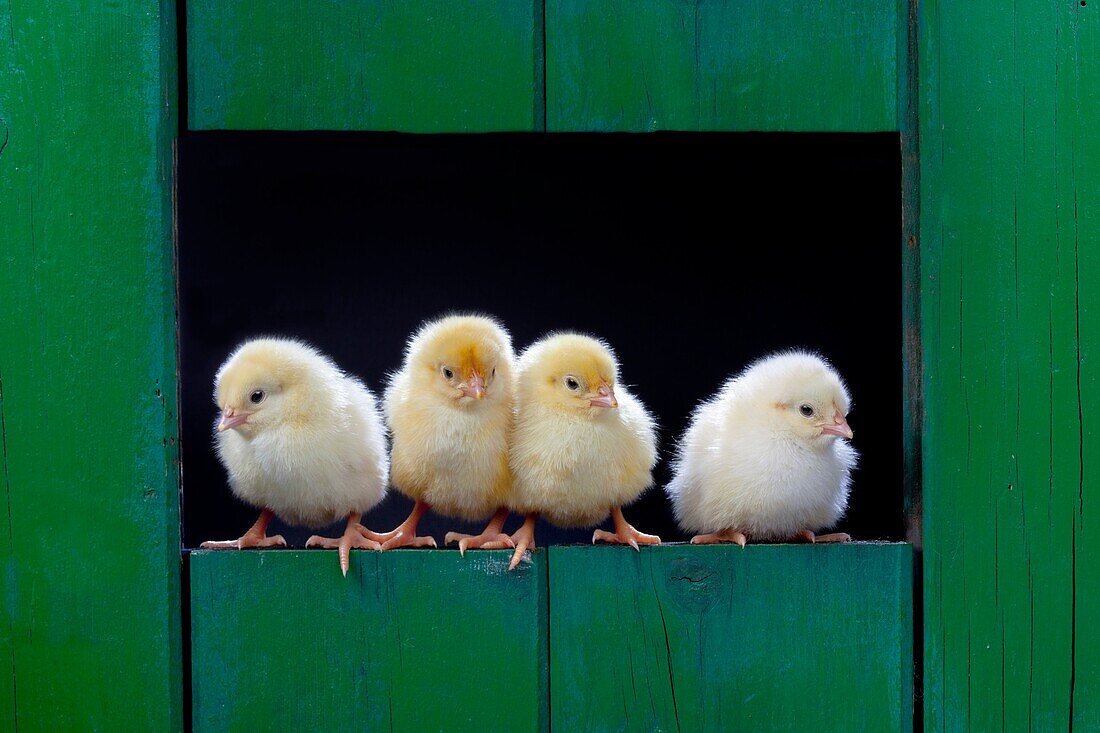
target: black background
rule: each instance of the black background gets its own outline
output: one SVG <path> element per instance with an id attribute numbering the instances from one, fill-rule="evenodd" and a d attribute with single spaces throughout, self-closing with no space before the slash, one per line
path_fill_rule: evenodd
<path id="1" fill-rule="evenodd" d="M 406 337 L 424 320 L 452 310 L 495 314 L 511 331 L 517 351 L 550 330 L 573 329 L 604 337 L 619 354 L 622 378 L 655 414 L 661 427 L 656 486 L 625 513 L 639 529 L 683 541 L 663 492 L 673 448 L 694 406 L 752 360 L 770 351 L 798 345 L 825 354 L 845 377 L 855 401 L 850 420 L 861 457 L 849 513 L 839 527 L 860 539 L 900 539 L 903 535 L 901 449 L 901 322 L 900 165 L 898 135 L 721 134 L 417 136 L 390 134 L 190 132 L 180 139 L 178 192 L 183 516 L 185 546 L 240 536 L 258 513 L 233 499 L 212 447 L 214 372 L 239 341 L 260 334 L 288 335 L 312 342 L 380 395 L 387 373 L 399 367 Z M 412 503 L 393 491 L 364 521 L 381 532 L 403 520 Z M 588 541 L 592 530 L 563 531 L 541 525 L 539 543 Z M 448 529 L 481 529 L 431 515 L 420 526 L 439 541 Z M 274 523 L 294 546 L 313 532 Z"/>

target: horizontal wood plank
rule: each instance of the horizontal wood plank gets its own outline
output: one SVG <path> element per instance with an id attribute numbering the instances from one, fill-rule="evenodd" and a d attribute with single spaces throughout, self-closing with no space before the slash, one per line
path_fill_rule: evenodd
<path id="1" fill-rule="evenodd" d="M 385 553 L 353 551 L 351 572 L 342 578 L 334 551 L 193 552 L 190 559 L 194 728 L 198 731 L 313 730 L 473 730 L 544 731 L 548 729 L 546 555 L 540 552 L 514 572 L 506 572 L 510 551 L 472 551 L 464 558 L 455 550 L 402 550 Z"/>
<path id="2" fill-rule="evenodd" d="M 837 131 L 860 132 L 897 130 L 898 4 L 895 0 L 841 0 L 818 3 L 787 3 L 768 0 L 546 0 L 547 129 L 551 131 L 616 131 L 635 132 L 659 130 L 794 131 Z"/>
<path id="3" fill-rule="evenodd" d="M 542 4 L 540 0 L 410 0 L 402 3 L 373 0 L 287 0 L 283 2 L 191 0 L 187 3 L 188 117 L 190 129 L 363 130 L 442 132 L 532 131 L 542 128 Z"/>
<path id="4" fill-rule="evenodd" d="M 551 707 L 555 731 L 816 730 L 910 731 L 912 727 L 912 554 L 910 545 L 857 543 L 848 545 L 665 546 L 636 552 L 620 547 L 550 547 Z"/>

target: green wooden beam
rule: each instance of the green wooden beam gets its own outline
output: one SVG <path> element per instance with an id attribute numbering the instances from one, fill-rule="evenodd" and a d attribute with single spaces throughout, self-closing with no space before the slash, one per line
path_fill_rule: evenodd
<path id="1" fill-rule="evenodd" d="M 543 123 L 542 0 L 328 0 L 240 1 L 191 0 L 187 1 L 188 111 L 190 129 L 363 130 L 394 130 L 408 132 L 473 132 L 542 130 Z"/>
<path id="2" fill-rule="evenodd" d="M 898 29 L 903 22 L 896 0 L 842 0 L 814 3 L 787 3 L 770 0 L 546 0 L 547 130 L 556 131 L 636 132 L 657 130 L 750 131 L 890 131 L 898 129 Z"/>
<path id="3" fill-rule="evenodd" d="M 920 6 L 921 255 L 924 406 L 925 729 L 930 730 L 1100 730 L 1100 508 L 1100 434 L 1096 427 L 1100 406 L 1100 144 L 1096 126 L 1100 119 L 1100 3 L 1076 0 L 1010 5 L 984 0 L 966 3 L 926 0 Z"/>
<path id="4" fill-rule="evenodd" d="M 635 552 L 621 547 L 550 547 L 551 705 L 555 731 L 800 730 L 912 731 L 913 702 L 912 669 L 912 553 L 909 544 L 855 544 L 840 546 L 750 545 L 746 547 L 672 545 Z"/>
<path id="5" fill-rule="evenodd" d="M 176 132 L 175 3 L 97 2 L 46 3 L 33 0 L 8 4 L 0 18 L 0 423 L 3 464 L 0 489 L 0 729 L 21 731 L 180 730 L 182 708 L 174 293 L 172 245 L 172 141 Z"/>
<path id="6" fill-rule="evenodd" d="M 286 551 L 192 552 L 190 562 L 194 730 L 199 731 L 309 730 L 470 730 L 547 731 L 547 569 L 545 553 L 536 553 L 534 562 L 507 573 L 510 551 L 471 551 L 464 559 L 455 550 L 407 550 L 384 553 L 354 552 L 349 576 L 342 578 L 334 552 Z"/>

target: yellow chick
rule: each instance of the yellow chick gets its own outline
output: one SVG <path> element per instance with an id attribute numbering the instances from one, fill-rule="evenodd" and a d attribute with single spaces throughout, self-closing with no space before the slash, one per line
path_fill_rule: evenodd
<path id="1" fill-rule="evenodd" d="M 492 517 L 484 532 L 476 536 L 448 533 L 445 542 L 458 541 L 461 553 L 473 548 L 496 549 L 512 547 L 512 540 L 501 531 L 508 512 L 505 503 L 511 484 L 507 455 L 513 419 L 514 382 L 513 367 L 514 356 L 509 334 L 491 318 L 474 315 L 453 315 L 427 323 L 409 340 L 402 369 L 393 375 L 384 397 L 384 409 L 393 439 L 391 481 L 395 488 L 416 502 L 411 514 L 399 527 L 389 533 L 374 535 L 385 549 L 406 546 L 436 546 L 433 538 L 416 536 L 418 521 L 429 508 L 449 517 L 474 521 Z"/>
<path id="2" fill-rule="evenodd" d="M 517 415 L 510 456 L 513 484 L 509 508 L 526 515 L 524 524 L 512 537 L 516 547 L 509 569 L 519 564 L 526 549 L 535 547 L 534 528 L 538 515 L 561 527 L 596 526 L 611 513 L 615 532 L 596 529 L 592 540 L 628 544 L 637 550 L 639 544 L 660 544 L 659 537 L 639 532 L 624 519 L 621 506 L 635 500 L 652 482 L 652 470 L 656 462 L 655 423 L 642 404 L 618 382 L 618 365 L 610 348 L 600 340 L 577 334 L 564 333 L 548 336 L 530 346 L 520 355 L 517 379 Z"/>
<path id="3" fill-rule="evenodd" d="M 202 542 L 202 548 L 215 549 L 286 546 L 282 536 L 267 537 L 267 527 L 274 514 L 290 524 L 318 527 L 346 517 L 348 527 L 340 540 L 312 536 L 306 545 L 338 549 L 342 573 L 348 571 L 350 548 L 378 549 L 380 544 L 366 537 L 359 518 L 382 499 L 386 488 L 387 462 L 384 427 L 373 396 L 360 381 L 343 373 L 332 361 L 311 347 L 290 339 L 264 338 L 247 341 L 227 359 L 216 374 L 215 401 L 221 411 L 216 440 L 217 453 L 227 471 L 232 492 L 243 501 L 263 510 L 255 525 L 237 540 Z"/>

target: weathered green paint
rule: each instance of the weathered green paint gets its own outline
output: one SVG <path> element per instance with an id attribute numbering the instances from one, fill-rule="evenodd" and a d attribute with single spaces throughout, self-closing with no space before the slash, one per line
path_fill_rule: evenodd
<path id="1" fill-rule="evenodd" d="M 195 731 L 316 730 L 392 730 L 396 731 L 461 730 L 545 731 L 548 727 L 547 684 L 547 570 L 545 553 L 536 553 L 534 563 L 506 572 L 510 551 L 469 552 L 464 559 L 455 550 L 409 550 L 380 553 L 354 551 L 349 576 L 342 578 L 334 552 L 286 551 L 198 552 L 191 553 L 192 659 Z"/>
<path id="2" fill-rule="evenodd" d="M 898 0 L 841 0 L 813 3 L 789 3 L 767 0 L 546 0 L 546 87 L 548 131 L 756 130 L 761 131 L 897 131 Z"/>
<path id="3" fill-rule="evenodd" d="M 181 726 L 180 580 L 172 218 L 172 141 L 176 128 L 175 3 L 10 2 L 0 14 L 0 424 L 3 452 L 0 516 L 0 729 L 21 731 L 178 730 Z"/>
<path id="4" fill-rule="evenodd" d="M 922 545 L 922 473 L 921 434 L 923 427 L 922 363 L 920 309 L 921 276 L 920 271 L 920 247 L 919 184 L 920 176 L 918 110 L 919 96 L 916 53 L 918 41 L 917 0 L 898 0 L 898 47 L 903 50 L 898 55 L 898 111 L 902 165 L 901 197 L 902 207 L 902 300 L 903 348 L 902 359 L 903 375 L 903 503 L 906 522 L 906 538 L 920 552 Z"/>
<path id="5" fill-rule="evenodd" d="M 193 0 L 187 1 L 188 111 L 190 129 L 367 130 L 438 132 L 532 131 L 542 129 L 542 4 L 540 0 L 408 0 L 400 3 L 377 0 L 295 0 L 286 2 Z"/>
<path id="6" fill-rule="evenodd" d="M 855 544 L 848 545 L 666 546 L 634 552 L 620 547 L 550 547 L 551 709 L 554 730 L 680 731 L 759 730 L 911 731 L 912 721 L 912 597 L 911 548 L 907 544 Z"/>
<path id="7" fill-rule="evenodd" d="M 1100 3 L 1072 0 L 1014 4 L 925 0 L 920 6 L 921 235 L 924 432 L 925 726 L 927 730 L 1100 730 L 1100 475 L 1097 471 L 1100 351 L 1100 135 L 1100 37 Z"/>

